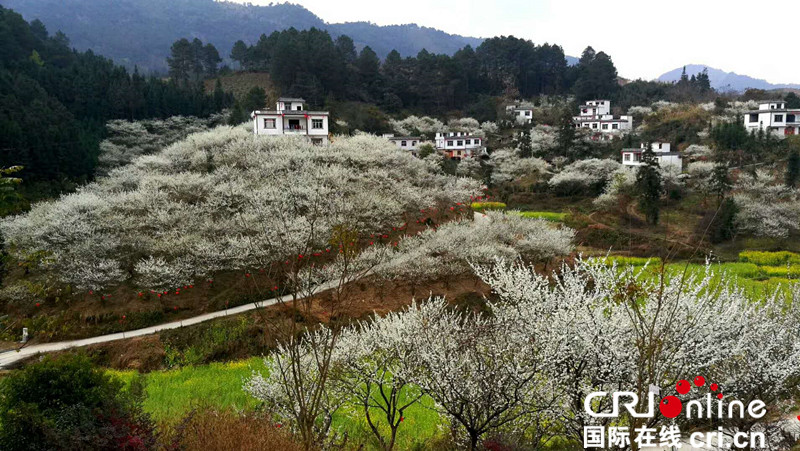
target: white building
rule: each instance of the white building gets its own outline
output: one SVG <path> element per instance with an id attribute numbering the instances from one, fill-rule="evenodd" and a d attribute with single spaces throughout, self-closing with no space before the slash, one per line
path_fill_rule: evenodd
<path id="1" fill-rule="evenodd" d="M 682 160 L 679 152 L 672 152 L 670 143 L 655 142 L 650 145 L 654 155 L 655 160 L 661 167 L 671 166 L 676 167 L 678 171 L 682 171 Z M 643 164 L 642 159 L 642 155 L 645 151 L 645 143 L 642 143 L 640 148 L 634 148 L 622 149 L 622 164 L 626 166 L 640 166 Z"/>
<path id="2" fill-rule="evenodd" d="M 423 137 L 407 136 L 395 136 L 392 134 L 384 134 L 383 137 L 387 138 L 391 142 L 396 145 L 400 149 L 409 151 L 415 156 L 417 156 L 417 151 L 420 144 L 424 142 Z"/>
<path id="3" fill-rule="evenodd" d="M 517 107 L 510 110 L 512 115 L 517 123 L 532 123 L 532 117 L 533 111 L 531 108 Z"/>
<path id="4" fill-rule="evenodd" d="M 589 131 L 593 139 L 599 139 L 606 140 L 611 138 L 633 128 L 633 117 L 625 115 L 618 117 L 614 117 L 611 113 L 611 102 L 608 100 L 590 100 L 579 107 L 579 115 L 572 118 L 576 128 Z"/>
<path id="5" fill-rule="evenodd" d="M 468 158 L 484 153 L 483 140 L 481 137 L 474 136 L 464 132 L 437 132 L 435 138 L 435 145 L 436 149 L 444 153 L 447 157 L 459 160 L 462 158 Z"/>
<path id="6" fill-rule="evenodd" d="M 305 99 L 280 97 L 277 102 L 275 110 L 258 110 L 251 113 L 255 135 L 298 135 L 305 136 L 314 144 L 327 145 L 329 141 L 328 135 L 329 125 L 329 112 L 307 111 L 304 106 Z"/>
<path id="7" fill-rule="evenodd" d="M 744 126 L 749 131 L 762 129 L 773 134 L 780 136 L 786 136 L 800 134 L 800 109 L 787 109 L 784 101 L 778 100 L 759 102 L 759 106 L 758 110 L 748 111 L 744 117 Z"/>

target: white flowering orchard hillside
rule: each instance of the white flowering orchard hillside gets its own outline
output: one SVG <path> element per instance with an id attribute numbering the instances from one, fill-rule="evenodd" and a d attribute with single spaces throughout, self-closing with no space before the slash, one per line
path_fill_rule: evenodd
<path id="1" fill-rule="evenodd" d="M 580 443 L 584 426 L 617 420 L 592 417 L 585 410 L 584 401 L 589 392 L 631 391 L 646 400 L 649 385 L 659 386 L 662 394 L 675 394 L 675 382 L 700 375 L 718 384 L 725 401 L 762 399 L 773 410 L 779 401 L 790 398 L 792 383 L 800 376 L 800 333 L 796 326 L 800 311 L 800 292 L 795 292 L 796 301 L 787 307 L 771 299 L 753 300 L 728 284 L 716 284 L 713 266 L 699 276 L 668 275 L 663 279 L 644 269 L 609 267 L 598 261 L 579 261 L 573 266 L 565 265 L 550 277 L 537 273 L 531 266 L 501 260 L 474 267 L 478 275 L 491 286 L 497 297 L 489 301 L 490 315 L 457 311 L 442 299 L 433 299 L 355 327 L 342 333 L 332 353 L 333 366 L 344 369 L 326 388 L 322 401 L 334 398 L 356 403 L 380 394 L 362 390 L 340 395 L 343 387 L 368 383 L 404 391 L 412 400 L 421 393 L 435 400 L 435 408 L 459 430 L 466 446 L 474 449 L 481 439 L 494 434 L 531 438 L 534 445 L 555 436 L 567 436 Z M 247 385 L 250 392 L 287 418 L 285 394 L 295 388 L 281 383 L 281 370 L 273 363 L 271 375 L 256 375 Z M 316 374 L 311 350 L 295 358 L 282 349 L 273 357 L 275 363 L 294 358 L 309 359 L 309 378 Z M 721 426 L 748 431 L 754 419 L 723 418 Z M 648 419 L 647 427 L 659 426 L 666 419 L 659 415 Z M 595 412 L 611 410 L 609 399 L 594 405 Z M 303 339 L 310 350 L 319 333 Z M 676 418 L 679 425 L 689 427 L 686 418 Z"/>
<path id="2" fill-rule="evenodd" d="M 143 288 L 168 288 L 190 284 L 193 280 L 223 270 L 262 268 L 277 260 L 328 250 L 333 227 L 344 225 L 362 234 L 379 233 L 415 219 L 420 209 L 437 208 L 443 209 L 479 194 L 477 181 L 447 176 L 382 139 L 368 136 L 338 138 L 328 147 L 317 147 L 290 137 L 267 140 L 252 136 L 245 128 L 220 127 L 209 132 L 193 135 L 155 155 L 140 157 L 129 165 L 114 170 L 106 177 L 56 201 L 38 204 L 29 213 L 1 223 L 8 251 L 17 259 L 32 262 L 33 271 L 86 290 L 99 290 L 127 281 Z"/>
<path id="3" fill-rule="evenodd" d="M 388 261 L 374 269 L 377 274 L 389 279 L 419 282 L 467 274 L 471 272 L 470 264 L 482 264 L 491 262 L 500 257 L 512 260 L 523 259 L 530 261 L 546 261 L 554 257 L 566 255 L 572 251 L 575 231 L 567 227 L 557 226 L 544 220 L 527 218 L 511 213 L 488 211 L 488 220 L 481 221 L 461 220 L 447 223 L 435 230 L 429 229 L 418 235 L 399 241 L 396 252 L 388 256 Z"/>
<path id="4" fill-rule="evenodd" d="M 736 216 L 736 223 L 739 231 L 757 236 L 784 238 L 800 230 L 800 191 L 776 182 L 771 174 L 763 170 L 757 170 L 755 174 L 741 174 L 734 188 L 734 200 L 738 208 Z"/>

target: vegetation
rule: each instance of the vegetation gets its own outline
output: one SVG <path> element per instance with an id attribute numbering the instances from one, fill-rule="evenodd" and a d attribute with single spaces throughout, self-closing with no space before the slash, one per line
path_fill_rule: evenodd
<path id="1" fill-rule="evenodd" d="M 45 359 L 7 376 L 0 383 L 0 447 L 7 450 L 52 449 L 148 449 L 155 444 L 154 430 L 148 416 L 143 413 L 137 399 L 141 387 L 137 378 L 132 380 L 127 391 L 122 391 L 122 382 L 100 369 L 93 367 L 89 359 L 81 354 Z"/>
<path id="2" fill-rule="evenodd" d="M 479 212 L 483 212 L 487 210 L 502 210 L 506 209 L 506 204 L 501 202 L 473 202 L 471 205 L 472 210 Z"/>
<path id="3" fill-rule="evenodd" d="M 0 117 L 0 166 L 24 166 L 20 176 L 27 181 L 47 181 L 53 183 L 63 178 L 86 180 L 93 176 L 100 152 L 99 144 L 104 134 L 104 123 L 110 119 L 163 118 L 176 115 L 206 116 L 225 107 L 226 97 L 217 100 L 205 94 L 201 85 L 180 85 L 173 81 L 167 82 L 155 77 L 146 78 L 135 71 L 131 74 L 104 58 L 90 52 L 80 53 L 71 50 L 67 36 L 59 32 L 51 36 L 39 20 L 29 24 L 13 11 L 0 7 L 0 96 L 4 104 Z"/>

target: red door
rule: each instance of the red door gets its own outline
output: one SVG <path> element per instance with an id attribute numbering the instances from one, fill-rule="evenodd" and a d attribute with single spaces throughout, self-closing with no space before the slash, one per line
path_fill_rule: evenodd
<path id="1" fill-rule="evenodd" d="M 793 127 L 785 127 L 784 132 L 784 133 L 786 136 L 795 134 L 795 128 Z"/>

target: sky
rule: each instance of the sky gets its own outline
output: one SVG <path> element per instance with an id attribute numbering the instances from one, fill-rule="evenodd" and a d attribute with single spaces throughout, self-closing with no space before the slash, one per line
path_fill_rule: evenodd
<path id="1" fill-rule="evenodd" d="M 612 57 L 621 77 L 653 79 L 665 72 L 687 64 L 701 64 L 763 79 L 773 83 L 800 83 L 800 60 L 791 37 L 792 17 L 782 17 L 780 11 L 789 4 L 774 7 L 740 0 L 499 0 L 413 0 L 391 1 L 359 0 L 293 0 L 329 23 L 366 21 L 381 25 L 413 23 L 439 29 L 449 33 L 478 37 L 509 35 L 529 39 L 536 43 L 554 43 L 562 46 L 566 54 L 578 57 L 586 46 L 590 45 L 597 51 L 604 51 Z M 244 3 L 269 4 L 271 0 L 232 0 Z"/>

